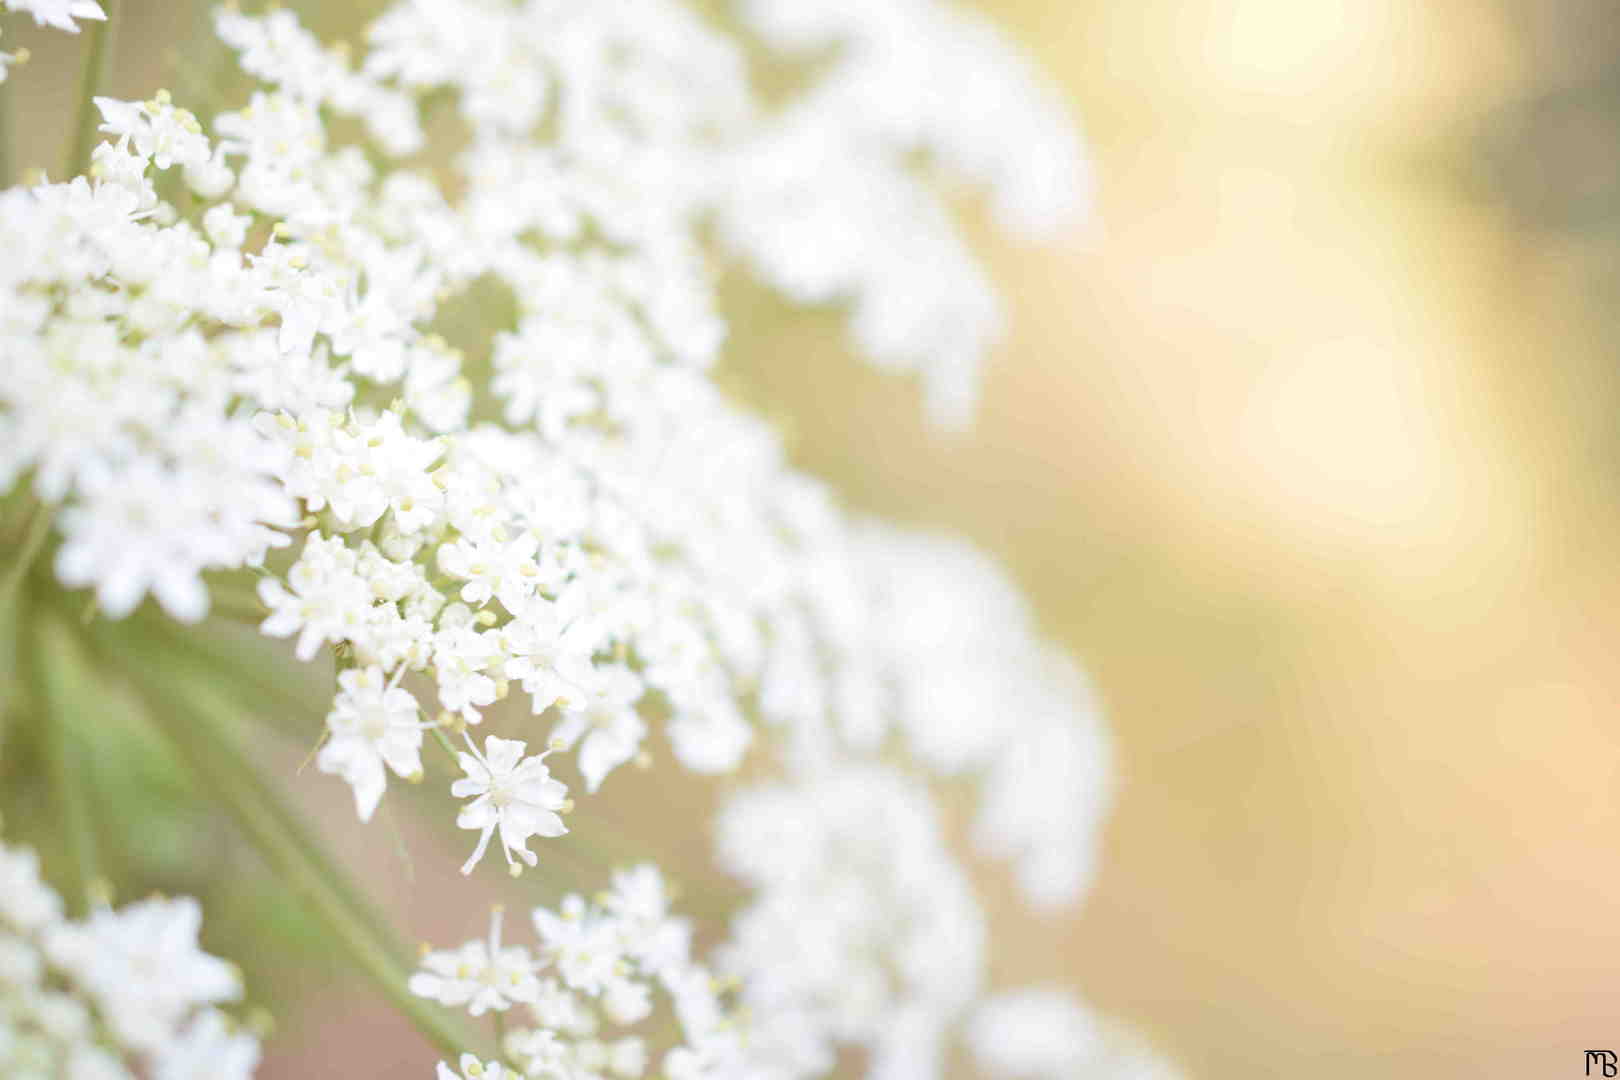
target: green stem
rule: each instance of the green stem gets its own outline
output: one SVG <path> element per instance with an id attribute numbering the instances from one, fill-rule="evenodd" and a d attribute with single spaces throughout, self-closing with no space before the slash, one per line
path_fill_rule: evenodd
<path id="1" fill-rule="evenodd" d="M 169 661 L 203 673 L 204 677 L 226 685 L 238 693 L 242 705 L 253 710 L 256 715 L 274 720 L 284 732 L 306 740 L 331 704 L 330 676 L 322 672 L 311 678 L 309 671 L 285 660 L 263 637 L 255 636 L 243 640 L 244 635 L 230 632 L 231 628 L 185 628 L 166 618 L 153 618 L 141 627 L 142 633 L 165 644 Z M 325 680 L 328 689 L 317 691 L 312 685 L 315 680 Z M 290 715 L 298 719 L 290 726 L 283 717 Z"/>
<path id="2" fill-rule="evenodd" d="M 210 687 L 222 695 L 230 691 L 257 698 L 263 691 L 252 685 L 239 685 L 241 672 L 218 666 L 207 659 L 182 651 L 184 644 L 204 636 L 194 632 L 168 637 L 147 634 L 148 629 L 162 624 L 155 620 L 142 628 L 138 656 L 132 649 L 132 638 L 106 623 L 96 624 L 102 646 L 123 654 L 130 670 L 144 677 L 139 684 L 144 693 L 151 686 L 150 700 L 162 700 L 180 694 L 189 686 Z M 339 897 L 374 933 L 385 949 L 397 955 L 403 950 L 388 932 L 388 922 L 370 901 L 312 840 L 307 845 L 307 855 Z M 222 697 L 214 699 L 212 716 L 258 714 L 252 705 Z M 308 832 L 291 809 L 283 809 L 285 821 L 296 836 Z M 295 704 L 289 707 L 303 717 L 317 710 Z M 282 808 L 281 800 L 272 794 L 268 799 L 272 808 Z M 311 728 L 307 724 L 300 729 L 306 737 Z"/>
<path id="3" fill-rule="evenodd" d="M 457 759 L 458 751 L 441 726 L 436 725 L 429 729 L 438 742 L 454 763 Z"/>
<path id="4" fill-rule="evenodd" d="M 18 587 L 37 558 L 50 534 L 53 515 L 49 507 L 39 503 L 34 509 L 23 538 L 16 550 L 15 561 L 8 565 L 0 576 L 0 610 L 9 605 Z"/>
<path id="5" fill-rule="evenodd" d="M 50 723 L 46 741 L 53 790 L 58 803 L 73 875 L 72 885 L 62 890 L 73 910 L 81 914 L 102 887 L 91 803 L 90 756 L 82 734 L 83 712 L 94 708 L 92 693 L 97 680 L 83 651 L 82 643 L 56 618 L 45 618 L 38 623 L 33 649 Z"/>
<path id="6" fill-rule="evenodd" d="M 352 959 L 387 999 L 426 1038 L 446 1054 L 480 1050 L 479 1042 L 435 1007 L 409 993 L 404 966 L 373 934 L 381 926 L 363 915 L 344 899 L 352 891 L 336 885 L 341 876 L 308 832 L 304 824 L 265 782 L 220 717 L 230 706 L 204 682 L 188 679 L 165 684 L 159 696 L 142 683 L 150 714 L 201 783 L 230 811 L 246 835 L 326 930 L 335 944 Z"/>
<path id="7" fill-rule="evenodd" d="M 216 595 L 211 597 L 209 615 L 248 625 L 255 628 L 261 624 L 270 612 L 256 599 L 232 595 Z"/>
<path id="8" fill-rule="evenodd" d="M 11 79 L 0 84 L 0 190 L 11 186 L 13 146 L 12 102 Z M 4 46 L 5 40 L 0 37 L 0 47 Z"/>
<path id="9" fill-rule="evenodd" d="M 76 124 L 64 180 L 84 174 L 88 169 L 91 153 L 96 141 L 97 119 L 99 112 L 93 101 L 105 84 L 113 47 L 113 27 L 118 15 L 118 0 L 100 0 L 106 16 L 104 20 L 90 23 L 88 49 L 82 75 Z"/>

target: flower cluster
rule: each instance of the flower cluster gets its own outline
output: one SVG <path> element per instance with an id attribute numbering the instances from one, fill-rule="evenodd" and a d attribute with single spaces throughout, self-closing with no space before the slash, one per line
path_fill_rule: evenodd
<path id="1" fill-rule="evenodd" d="M 658 701 L 675 756 L 700 772 L 735 768 L 758 720 L 787 729 L 798 753 L 822 754 L 826 709 L 838 708 L 843 735 L 870 749 L 894 711 L 930 765 L 989 768 L 996 791 L 984 832 L 992 848 L 1027 855 L 1026 880 L 1046 900 L 1075 895 L 1093 810 L 1030 813 L 1023 776 L 1037 770 L 1044 794 L 1098 774 L 1091 718 L 1074 714 L 1012 600 L 995 656 L 981 657 L 982 626 L 954 644 L 925 638 L 958 622 L 920 617 L 959 568 L 935 565 L 934 543 L 853 528 L 812 481 L 787 469 L 773 434 L 725 400 L 706 373 L 721 337 L 696 232 L 707 212 L 763 198 L 732 164 L 794 122 L 755 115 L 735 48 L 674 5 L 647 2 L 550 16 L 502 4 L 469 4 L 469 23 L 452 27 L 421 4 L 398 4 L 373 27 L 374 49 L 361 67 L 319 45 L 287 11 L 216 18 L 246 69 L 276 86 L 216 120 L 217 143 L 165 95 L 140 104 L 98 99 L 111 140 L 97 149 L 92 179 L 5 193 L 0 220 L 24 256 L 10 263 L 4 349 L 1 479 L 30 472 L 37 495 L 62 504 L 57 570 L 65 584 L 95 584 L 102 610 L 120 616 L 150 590 L 172 615 L 193 620 L 209 606 L 203 571 L 263 565 L 268 551 L 304 534 L 295 561 L 259 582 L 266 634 L 297 637 L 299 656 L 341 645 L 359 666 L 341 685 L 320 766 L 351 781 L 362 819 L 376 808 L 387 774 L 416 775 L 422 722 L 400 676 L 417 671 L 433 681 L 440 711 L 471 725 L 516 682 L 594 790 L 640 752 L 649 729 L 637 705 Z M 473 143 L 457 160 L 467 188 L 456 204 L 409 167 L 378 173 L 356 147 L 328 147 L 321 110 L 353 113 L 390 153 L 420 145 L 414 94 L 455 91 Z M 515 324 L 494 334 L 489 389 L 509 427 L 474 420 L 462 353 L 423 327 L 443 300 L 477 280 L 499 282 L 517 304 Z M 891 117 L 836 158 L 886 162 L 915 141 L 1004 187 L 1012 181 L 942 135 L 930 101 Z M 556 833 L 560 787 L 540 802 L 468 807 L 462 821 L 532 864 L 523 837 Z M 801 109 L 833 128 L 855 123 L 846 97 L 867 75 L 829 78 Z M 783 42 L 878 32 L 853 15 L 816 29 L 769 24 Z M 154 187 L 172 169 L 207 209 L 182 218 Z M 891 35 L 855 51 L 874 72 L 910 62 Z M 874 606 L 863 597 L 895 573 L 903 594 Z M 957 25 L 927 6 L 930 34 Z M 517 89 L 493 104 L 492 72 Z M 950 32 L 955 53 L 984 33 Z M 982 65 L 1011 63 L 987 43 Z M 726 177 L 671 187 L 665 177 Z"/>
<path id="2" fill-rule="evenodd" d="M 952 1026 L 981 991 L 986 928 L 966 875 L 949 854 L 925 787 L 879 764 L 859 764 L 816 772 L 797 781 L 744 790 L 728 801 L 717 826 L 721 864 L 752 888 L 753 900 L 734 920 L 730 939 L 720 951 L 727 969 L 742 979 L 742 1000 L 759 1022 L 748 1041 L 754 1067 L 776 1077 L 818 1076 L 831 1070 L 839 1046 L 858 1046 L 870 1052 L 874 1076 L 936 1076 Z M 758 1075 L 743 1069 L 721 1075 Z"/>
<path id="3" fill-rule="evenodd" d="M 1034 232 L 1068 220 L 1085 201 L 1085 165 L 1061 105 L 990 25 L 937 0 L 737 1 L 738 25 L 806 71 L 802 89 L 776 97 L 753 89 L 744 44 L 676 0 L 394 0 L 355 51 L 324 46 L 288 12 L 217 11 L 214 26 L 259 88 L 205 125 L 163 92 L 142 103 L 97 98 L 104 135 L 87 177 L 0 192 L 0 492 L 24 483 L 54 514 L 57 577 L 118 618 L 150 596 L 177 620 L 198 621 L 223 591 L 257 606 L 260 628 L 307 660 L 330 647 L 341 668 L 316 767 L 349 783 L 361 821 L 381 805 L 389 777 L 423 780 L 426 737 L 459 736 L 456 824 L 479 835 L 466 874 L 496 839 L 513 874 L 540 861 L 531 840 L 561 835 L 572 801 L 551 755 L 568 756 L 593 797 L 625 766 L 663 751 L 698 774 L 734 773 L 754 747 L 781 778 L 732 793 L 717 825 L 721 863 L 753 891 L 728 940 L 701 961 L 653 866 L 620 874 L 602 899 L 534 913 L 539 948 L 504 944 L 498 915 L 487 939 L 426 957 L 411 990 L 474 1015 L 525 1007 L 534 1024 L 507 1033 L 501 1062 L 460 1061 L 463 1077 L 632 1078 L 658 1065 L 672 1079 L 816 1076 L 847 1046 L 865 1049 L 882 1078 L 933 1075 L 984 991 L 985 920 L 936 820 L 926 776 L 971 777 L 981 795 L 973 836 L 985 852 L 1010 861 L 1032 903 L 1068 904 L 1085 890 L 1108 789 L 1108 749 L 1094 703 L 1071 661 L 1039 638 L 1027 607 L 998 568 L 962 544 L 853 520 L 821 484 L 790 467 L 776 433 L 727 397 L 711 374 L 725 337 L 712 276 L 742 263 L 794 301 L 847 305 L 856 344 L 874 364 L 919 373 L 935 417 L 962 422 L 1001 317 L 995 295 L 945 209 L 950 181 L 984 188 L 1007 226 Z M 474 739 L 468 730 L 509 697 L 526 704 L 532 737 Z M 608 1031 L 645 1020 L 665 1000 L 681 1034 L 667 1045 Z M 59 25 L 95 4 L 15 4 Z"/>
<path id="4" fill-rule="evenodd" d="M 1064 1080 L 1081 1075 L 1110 1080 L 1176 1080 L 1177 1072 L 1126 1032 L 1115 1030 L 1086 1009 L 1070 993 L 1050 987 L 1036 986 L 1005 992 L 985 1002 L 974 1014 L 969 1030 L 969 1040 L 974 1059 L 985 1074 L 1006 1080 Z"/>
<path id="5" fill-rule="evenodd" d="M 865 354 L 884 368 L 921 373 L 932 417 L 949 426 L 965 425 L 972 415 L 983 354 L 1001 335 L 1003 317 L 993 287 L 956 232 L 946 206 L 907 162 L 923 156 L 936 171 L 988 189 L 998 221 L 1025 234 L 1042 235 L 1078 215 L 1090 191 L 1086 165 L 1062 102 L 1034 77 L 1024 57 L 989 21 L 935 0 L 821 0 L 811 3 L 740 0 L 742 17 L 774 50 L 799 62 L 831 55 L 805 93 L 784 105 L 739 148 L 737 194 L 722 207 L 721 221 L 729 241 L 769 283 L 800 302 L 849 301 L 853 336 Z"/>
<path id="6" fill-rule="evenodd" d="M 519 1067 L 519 1074 L 556 1080 L 633 1080 L 648 1074 L 649 1048 L 646 1037 L 609 1031 L 637 1025 L 653 1014 L 655 991 L 667 996 L 679 1021 L 685 1043 L 668 1051 L 662 1070 L 674 1080 L 704 1075 L 698 1064 L 718 1054 L 722 1043 L 736 1054 L 738 1029 L 724 1003 L 724 984 L 690 957 L 692 929 L 687 921 L 670 915 L 668 891 L 657 868 L 649 864 L 616 873 L 611 888 L 593 905 L 574 893 L 565 897 L 558 911 L 538 907 L 531 913 L 538 947 L 502 944 L 503 912 L 495 910 L 488 938 L 472 941 L 454 950 L 427 953 L 409 985 L 412 992 L 473 1014 L 522 1008 L 530 1024 L 508 1027 L 503 1050 Z"/>
<path id="7" fill-rule="evenodd" d="M 0 1072 L 9 1077 L 65 1077 L 74 1080 L 131 1080 L 140 1075 L 162 1080 L 246 1080 L 259 1060 L 259 1040 L 239 1028 L 215 1006 L 240 997 L 240 981 L 234 967 L 198 949 L 200 910 L 193 899 L 148 899 L 119 909 L 97 908 L 82 922 L 64 918 L 60 897 L 40 879 L 33 851 L 0 845 Z"/>

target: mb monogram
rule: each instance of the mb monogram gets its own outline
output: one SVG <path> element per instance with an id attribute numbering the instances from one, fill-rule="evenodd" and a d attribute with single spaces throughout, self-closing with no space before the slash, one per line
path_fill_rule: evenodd
<path id="1" fill-rule="evenodd" d="M 1592 1076 L 1615 1077 L 1620 1074 L 1617 1070 L 1617 1056 L 1615 1052 L 1610 1050 L 1586 1050 L 1585 1055 L 1585 1075 Z"/>

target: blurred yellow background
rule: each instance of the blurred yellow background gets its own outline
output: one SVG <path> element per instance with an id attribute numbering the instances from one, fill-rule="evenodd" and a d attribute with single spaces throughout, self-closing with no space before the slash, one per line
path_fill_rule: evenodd
<path id="1" fill-rule="evenodd" d="M 1589 259 L 1581 238 L 1533 232 L 1478 189 L 1475 137 L 1553 74 L 1568 51 L 1537 57 L 1543 38 L 1586 13 L 1603 29 L 1605 5 L 1546 4 L 1543 11 L 1461 0 L 1026 0 L 996 7 L 1069 91 L 1090 135 L 1100 185 L 1096 221 L 1052 251 L 1013 251 L 982 237 L 1013 306 L 1012 340 L 990 377 L 979 427 L 958 442 L 928 435 L 908 391 L 821 361 L 771 365 L 758 381 L 799 425 L 803 459 L 874 510 L 957 527 L 1009 560 L 1052 630 L 1084 657 L 1112 716 L 1124 780 L 1097 889 L 1080 919 L 1001 943 L 1001 978 L 1073 978 L 1104 1009 L 1137 1021 L 1199 1079 L 1579 1076 L 1585 1050 L 1620 1042 L 1620 907 L 1616 618 L 1613 352 L 1583 298 Z"/>
<path id="2" fill-rule="evenodd" d="M 962 530 L 1009 562 L 1051 631 L 1083 657 L 1113 718 L 1122 780 L 1099 883 L 1083 914 L 1002 938 L 996 980 L 1062 979 L 1133 1022 L 1200 1080 L 1576 1076 L 1584 1049 L 1620 1045 L 1620 869 L 1617 567 L 1613 339 L 1589 283 L 1609 251 L 1580 231 L 1532 226 L 1481 183 L 1481 135 L 1517 103 L 1604 55 L 1618 33 L 1603 3 L 1500 0 L 1018 0 L 989 5 L 1069 93 L 1089 135 L 1099 183 L 1095 221 L 1046 250 L 1017 250 L 975 230 L 1011 306 L 1011 338 L 990 375 L 978 427 L 958 439 L 927 431 L 914 388 L 858 369 L 833 317 L 787 315 L 757 327 L 741 309 L 731 360 L 746 391 L 794 429 L 796 454 L 866 510 Z M 17 29 L 35 53 L 20 162 L 55 168 L 61 129 L 36 118 L 67 115 L 76 76 L 74 42 Z M 158 51 L 130 43 L 171 40 L 183 18 L 156 1 L 130 4 L 114 90 L 145 96 Z M 1544 187 L 1608 161 L 1579 152 L 1529 163 Z M 310 1075 L 294 1046 L 267 1075 Z"/>

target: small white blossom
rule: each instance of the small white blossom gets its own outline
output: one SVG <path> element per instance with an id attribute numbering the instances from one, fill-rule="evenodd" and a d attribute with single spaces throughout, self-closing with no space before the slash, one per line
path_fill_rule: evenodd
<path id="1" fill-rule="evenodd" d="M 204 213 L 203 227 L 211 242 L 218 248 L 236 249 L 241 247 L 246 238 L 247 230 L 250 220 L 247 216 L 236 214 L 231 203 L 222 203 L 214 206 Z"/>
<path id="2" fill-rule="evenodd" d="M 565 751 L 580 743 L 579 766 L 589 792 L 595 793 L 609 772 L 635 757 L 647 729 L 635 706 L 643 691 L 642 681 L 627 669 L 620 667 L 599 668 L 589 698 L 563 709 L 562 718 L 553 730 L 551 741 Z"/>
<path id="3" fill-rule="evenodd" d="M 299 634 L 296 651 L 300 659 L 311 659 L 321 643 L 343 641 L 358 630 L 371 606 L 371 590 L 355 571 L 355 557 L 340 539 L 311 534 L 300 557 L 286 576 L 291 591 L 271 577 L 259 582 L 258 597 L 272 612 L 261 625 L 261 631 L 276 638 Z"/>
<path id="4" fill-rule="evenodd" d="M 155 1056 L 152 1072 L 152 1080 L 249 1080 L 260 1060 L 259 1041 L 252 1035 L 236 1027 L 220 1012 L 210 1009 L 199 1013 L 180 1033 L 177 1039 Z"/>
<path id="5" fill-rule="evenodd" d="M 61 913 L 60 897 L 40 879 L 37 854 L 31 849 L 0 847 L 0 919 L 15 931 L 31 936 L 59 918 Z"/>
<path id="6" fill-rule="evenodd" d="M 573 989 L 592 996 L 598 995 L 621 975 L 622 947 L 615 921 L 590 910 L 580 896 L 570 895 L 564 899 L 560 914 L 540 907 L 533 912 L 535 927 L 542 941 L 542 953 L 558 970 L 566 985 Z"/>
<path id="7" fill-rule="evenodd" d="M 458 814 L 457 823 L 460 828 L 481 830 L 479 841 L 461 871 L 467 875 L 482 857 L 497 828 L 508 864 L 514 867 L 513 854 L 530 866 L 537 865 L 538 858 L 526 845 L 531 836 L 556 837 L 567 831 L 557 812 L 567 804 L 567 786 L 552 778 L 543 761 L 549 751 L 525 757 L 526 745 L 521 741 L 488 736 L 481 754 L 468 738 L 469 752 L 458 753 L 458 761 L 466 776 L 453 782 L 451 793 L 458 798 L 474 798 Z"/>
<path id="8" fill-rule="evenodd" d="M 12 10 L 32 15 L 37 25 L 54 27 L 71 33 L 77 33 L 79 28 L 73 20 L 80 19 L 102 21 L 107 18 L 99 3 L 93 0 L 8 0 L 7 7 Z"/>
<path id="9" fill-rule="evenodd" d="M 98 96 L 94 102 L 105 120 L 98 129 L 126 141 L 141 158 L 150 160 L 161 171 L 177 164 L 189 169 L 205 167 L 211 158 L 209 142 L 194 115 L 170 103 L 167 93 L 160 93 L 157 99 L 136 104 Z"/>
<path id="10" fill-rule="evenodd" d="M 537 714 L 556 704 L 565 707 L 585 701 L 594 674 L 591 658 L 600 637 L 600 628 L 582 614 L 586 596 L 582 587 L 565 588 L 555 600 L 534 596 L 519 606 L 512 621 L 500 630 L 501 649 L 508 658 L 502 669 L 508 678 L 519 680 L 525 692 L 530 695 L 532 711 Z"/>
<path id="11" fill-rule="evenodd" d="M 419 706 L 412 694 L 387 680 L 378 666 L 342 671 L 338 677 L 340 689 L 327 721 L 328 737 L 315 762 L 322 772 L 337 773 L 352 786 L 358 815 L 362 821 L 369 821 L 382 797 L 386 784 L 385 766 L 402 778 L 412 779 L 421 777 L 420 749 L 423 737 Z"/>
<path id="12" fill-rule="evenodd" d="M 412 993 L 454 1008 L 465 1008 L 475 1018 L 490 1010 L 505 1011 L 516 1003 L 537 1003 L 540 991 L 535 963 L 524 946 L 503 946 L 501 940 L 503 911 L 497 907 L 492 914 L 489 939 L 470 942 L 455 950 L 427 952 L 420 961 L 424 970 L 412 975 L 408 986 Z"/>
<path id="13" fill-rule="evenodd" d="M 557 1031 L 541 1028 L 516 1031 L 507 1036 L 506 1051 L 523 1065 L 523 1075 L 551 1080 L 565 1080 L 572 1075 L 573 1057 L 570 1045 L 560 1040 Z"/>
<path id="14" fill-rule="evenodd" d="M 115 911 L 99 908 L 83 924 L 63 924 L 51 928 L 44 938 L 46 956 L 97 1001 L 102 1013 L 120 1040 L 138 1051 L 153 1051 L 162 1046 L 179 1021 L 193 1008 L 235 999 L 240 993 L 240 981 L 234 967 L 199 950 L 197 939 L 202 914 L 194 899 L 145 900 Z"/>
<path id="15" fill-rule="evenodd" d="M 437 1063 L 436 1074 L 437 1080 L 513 1080 L 513 1074 L 500 1063 L 492 1061 L 487 1063 L 481 1062 L 472 1054 L 463 1054 L 454 1070 L 444 1062 Z"/>

